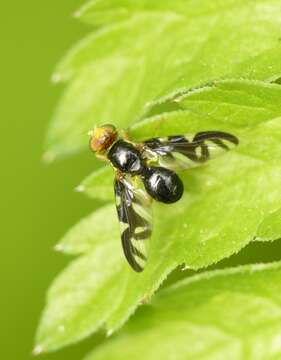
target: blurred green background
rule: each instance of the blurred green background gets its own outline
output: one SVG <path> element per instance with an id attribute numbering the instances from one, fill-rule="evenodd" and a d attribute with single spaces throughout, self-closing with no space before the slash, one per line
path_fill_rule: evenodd
<path id="1" fill-rule="evenodd" d="M 44 134 L 62 88 L 51 84 L 50 78 L 55 65 L 68 48 L 89 30 L 72 18 L 72 14 L 84 2 L 75 0 L 61 1 L 50 0 L 46 1 L 30 0 L 29 1 L 5 2 L 1 4 L 1 108 L 1 232 L 1 334 L 0 359 L 21 360 L 30 359 L 36 327 L 43 307 L 46 290 L 53 278 L 66 265 L 66 258 L 51 249 L 67 229 L 83 215 L 89 213 L 93 204 L 84 197 L 74 192 L 74 188 L 93 168 L 91 153 L 46 166 L 41 161 Z M 41 359 L 79 359 L 89 346 L 85 344 L 77 349 L 70 349 L 54 354 L 42 356 Z"/>
<path id="2" fill-rule="evenodd" d="M 33 346 L 34 335 L 44 303 L 46 290 L 50 283 L 67 262 L 66 258 L 52 250 L 53 246 L 70 226 L 94 207 L 94 203 L 72 190 L 93 168 L 94 164 L 92 154 L 84 154 L 47 166 L 41 162 L 45 132 L 62 88 L 51 84 L 50 79 L 54 66 L 68 48 L 88 31 L 87 27 L 74 20 L 71 15 L 84 1 L 60 1 L 50 0 L 45 2 L 33 0 L 21 2 L 6 2 L 2 4 L 1 19 L 1 101 L 1 231 L 1 338 L 0 355 L 1 359 L 21 360 L 30 359 Z M 270 244 L 256 244 L 245 250 L 239 255 L 221 263 L 220 267 L 237 263 L 256 262 L 266 258 L 268 261 L 280 258 L 281 241 Z M 43 355 L 40 359 L 57 360 L 81 359 L 88 350 L 92 348 L 92 339 L 81 344 L 61 351 L 55 354 Z M 180 276 L 175 272 L 169 279 L 167 283 Z"/>

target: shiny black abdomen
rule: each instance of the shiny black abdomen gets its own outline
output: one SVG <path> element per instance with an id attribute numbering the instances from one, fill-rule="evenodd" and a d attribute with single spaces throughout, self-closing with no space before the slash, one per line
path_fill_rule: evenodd
<path id="1" fill-rule="evenodd" d="M 184 188 L 181 180 L 176 173 L 168 169 L 161 167 L 150 167 L 146 168 L 142 176 L 142 179 L 146 190 L 151 197 L 158 201 L 165 203 L 173 203 L 179 200 L 182 196 Z"/>
<path id="2" fill-rule="evenodd" d="M 145 166 L 144 162 L 139 151 L 130 143 L 123 140 L 118 140 L 111 148 L 107 156 L 115 168 L 119 169 L 121 172 L 128 173 L 134 175 L 142 174 L 144 170 Z"/>
<path id="3" fill-rule="evenodd" d="M 136 175 L 141 175 L 142 180 L 146 190 L 151 197 L 160 202 L 167 203 L 173 203 L 177 201 L 182 197 L 183 191 L 183 183 L 176 173 L 168 169 L 161 167 L 147 167 L 145 162 L 142 158 L 141 153 L 130 143 L 123 140 L 118 140 L 111 148 L 107 156 L 113 166 L 125 174 Z"/>

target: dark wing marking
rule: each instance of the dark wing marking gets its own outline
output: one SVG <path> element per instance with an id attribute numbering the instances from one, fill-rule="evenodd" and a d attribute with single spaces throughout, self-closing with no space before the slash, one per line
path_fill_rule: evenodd
<path id="1" fill-rule="evenodd" d="M 204 163 L 208 160 L 213 158 L 225 151 L 229 150 L 236 145 L 238 145 L 239 141 L 237 137 L 229 133 L 218 131 L 207 131 L 205 132 L 199 132 L 189 140 L 188 137 L 182 135 L 170 136 L 166 138 L 153 138 L 144 142 L 144 149 L 143 156 L 149 160 L 158 162 L 162 166 L 173 169 L 183 169 Z"/>
<path id="2" fill-rule="evenodd" d="M 142 271 L 146 262 L 150 237 L 152 232 L 151 200 L 148 194 L 138 186 L 134 184 L 132 179 L 129 175 L 121 179 L 116 178 L 114 187 L 115 191 L 116 206 L 121 230 L 121 239 L 124 253 L 127 260 L 133 269 L 138 272 Z"/>

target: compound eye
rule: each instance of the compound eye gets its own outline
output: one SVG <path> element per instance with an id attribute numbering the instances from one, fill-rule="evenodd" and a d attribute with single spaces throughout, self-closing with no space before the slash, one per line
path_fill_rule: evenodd
<path id="1" fill-rule="evenodd" d="M 89 141 L 89 145 L 90 149 L 94 152 L 98 151 L 98 144 L 96 138 L 93 136 L 92 135 Z"/>
<path id="2" fill-rule="evenodd" d="M 116 131 L 113 131 L 114 126 L 108 125 L 111 127 L 106 127 L 104 126 L 96 128 L 91 132 L 90 133 L 91 138 L 90 139 L 90 149 L 95 152 L 100 153 L 102 153 L 106 151 L 112 144 L 115 140 L 117 135 Z"/>

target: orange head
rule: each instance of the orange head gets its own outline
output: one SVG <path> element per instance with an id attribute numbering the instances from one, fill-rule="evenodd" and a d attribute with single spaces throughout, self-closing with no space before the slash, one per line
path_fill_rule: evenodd
<path id="1" fill-rule="evenodd" d="M 109 148 L 117 138 L 117 133 L 116 129 L 113 125 L 109 124 L 107 124 L 100 127 L 97 127 L 92 131 L 88 134 L 91 136 L 90 141 L 90 149 L 95 152 L 98 153 L 102 153 L 109 149 Z"/>

